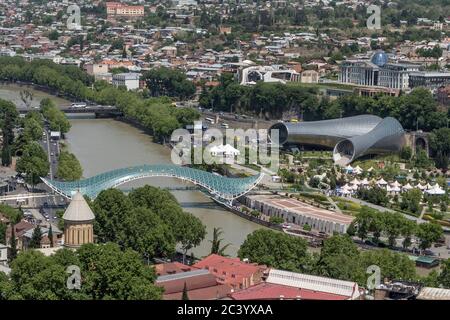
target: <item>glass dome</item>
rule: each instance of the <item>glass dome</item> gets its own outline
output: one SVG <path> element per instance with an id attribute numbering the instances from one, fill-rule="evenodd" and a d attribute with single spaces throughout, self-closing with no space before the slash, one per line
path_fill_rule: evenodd
<path id="1" fill-rule="evenodd" d="M 382 67 L 383 66 L 388 62 L 388 58 L 387 54 L 383 51 L 377 51 L 373 56 L 372 55 L 371 62 L 378 66 Z"/>

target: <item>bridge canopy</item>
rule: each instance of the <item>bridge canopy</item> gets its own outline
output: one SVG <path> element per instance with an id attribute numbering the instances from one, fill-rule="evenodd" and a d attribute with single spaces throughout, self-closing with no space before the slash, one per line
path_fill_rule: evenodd
<path id="1" fill-rule="evenodd" d="M 172 177 L 191 182 L 204 188 L 213 196 L 221 199 L 230 201 L 245 194 L 258 184 L 264 174 L 261 174 L 245 178 L 229 178 L 192 168 L 174 165 L 162 165 L 145 165 L 129 167 L 115 170 L 103 173 L 83 180 L 68 182 L 49 180 L 45 178 L 41 178 L 42 181 L 58 194 L 70 199 L 78 190 L 81 194 L 89 196 L 92 200 L 103 190 L 116 187 L 123 184 L 134 180 L 151 177 Z"/>

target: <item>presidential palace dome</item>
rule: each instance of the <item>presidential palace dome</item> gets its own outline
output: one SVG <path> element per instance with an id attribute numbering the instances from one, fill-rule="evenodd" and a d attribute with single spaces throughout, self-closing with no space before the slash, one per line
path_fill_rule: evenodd
<path id="1" fill-rule="evenodd" d="M 385 52 L 380 50 L 381 51 L 377 51 L 373 56 L 372 55 L 371 62 L 380 67 L 384 66 L 388 61 L 388 57 L 386 53 Z"/>

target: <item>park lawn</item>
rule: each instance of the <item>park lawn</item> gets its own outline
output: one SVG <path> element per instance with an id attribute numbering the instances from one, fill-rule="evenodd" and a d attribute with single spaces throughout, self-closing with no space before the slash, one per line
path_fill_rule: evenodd
<path id="1" fill-rule="evenodd" d="M 352 201 L 348 200 L 338 197 L 332 197 L 332 198 L 336 203 L 339 208 L 345 213 L 351 215 L 355 215 L 360 211 L 361 207 L 361 205 Z"/>

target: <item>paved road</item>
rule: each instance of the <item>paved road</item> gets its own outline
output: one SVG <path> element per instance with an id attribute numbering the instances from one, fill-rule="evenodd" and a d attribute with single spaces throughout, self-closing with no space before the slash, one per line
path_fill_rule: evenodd
<path id="1" fill-rule="evenodd" d="M 57 171 L 58 162 L 58 158 L 60 151 L 59 141 L 51 140 L 50 135 L 50 129 L 46 126 L 44 131 L 42 141 L 41 139 L 41 144 L 48 156 L 48 158 L 50 165 L 50 169 L 49 173 L 48 178 L 53 179 L 54 179 L 55 176 Z"/>

